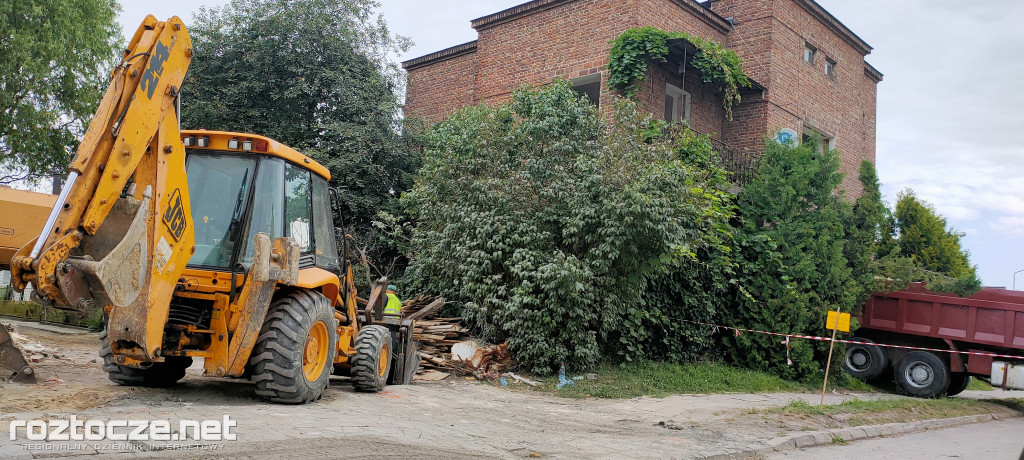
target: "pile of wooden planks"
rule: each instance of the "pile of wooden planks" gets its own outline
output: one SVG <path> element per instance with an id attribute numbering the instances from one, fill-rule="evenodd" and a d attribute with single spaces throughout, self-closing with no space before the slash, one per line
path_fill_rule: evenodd
<path id="1" fill-rule="evenodd" d="M 485 346 L 479 346 L 470 335 L 468 329 L 462 325 L 462 317 L 436 317 L 437 313 L 446 303 L 444 299 L 421 295 L 403 302 L 403 317 L 415 320 L 413 333 L 414 339 L 420 343 L 421 366 L 416 375 L 416 380 L 441 380 L 452 374 L 461 375 L 470 375 L 482 380 L 497 378 L 511 365 L 511 358 L 506 344 Z M 462 356 L 453 357 L 452 348 L 458 344 Z"/>
<path id="2" fill-rule="evenodd" d="M 421 295 L 414 298 L 403 301 L 403 317 L 418 317 L 414 324 L 414 339 L 420 342 L 421 367 L 416 376 L 426 379 L 437 380 L 445 378 L 450 372 L 458 370 L 457 366 L 451 362 L 451 345 L 470 339 L 469 331 L 461 325 L 462 317 L 434 317 L 445 303 L 444 299 Z"/>

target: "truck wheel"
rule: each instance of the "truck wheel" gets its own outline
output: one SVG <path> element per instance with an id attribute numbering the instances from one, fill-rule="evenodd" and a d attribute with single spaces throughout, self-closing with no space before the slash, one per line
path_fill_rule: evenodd
<path id="1" fill-rule="evenodd" d="M 843 366 L 847 373 L 854 377 L 865 381 L 869 381 L 877 378 L 885 372 L 889 367 L 889 361 L 887 355 L 880 347 L 871 345 L 847 344 Z M 849 340 L 856 342 L 874 343 L 871 340 L 859 337 L 854 337 Z"/>
<path id="2" fill-rule="evenodd" d="M 953 374 L 952 372 L 949 386 L 946 393 L 947 396 L 954 396 L 963 392 L 970 383 L 971 377 L 967 372 L 958 372 Z"/>
<path id="3" fill-rule="evenodd" d="M 895 380 L 903 391 L 912 396 L 924 398 L 933 398 L 942 396 L 950 385 L 950 372 L 948 366 L 937 356 L 931 352 L 921 351 L 910 351 L 896 364 L 895 375 Z"/>
<path id="4" fill-rule="evenodd" d="M 280 297 L 272 303 L 251 356 L 252 379 L 256 384 L 256 394 L 276 403 L 303 404 L 320 399 L 328 385 L 336 352 L 337 335 L 336 322 L 329 300 L 318 292 L 306 290 L 297 290 Z"/>
<path id="5" fill-rule="evenodd" d="M 386 383 L 391 369 L 391 347 L 392 341 L 390 332 L 386 327 L 378 325 L 370 325 L 361 329 L 357 337 L 355 349 L 356 353 L 352 360 L 351 374 L 354 387 L 357 391 L 370 392 L 382 391 Z"/>
<path id="6" fill-rule="evenodd" d="M 102 344 L 99 355 L 103 360 L 103 370 L 108 373 L 108 377 L 111 381 L 120 385 L 133 386 L 162 387 L 168 387 L 175 384 L 184 377 L 187 369 L 192 363 L 192 357 L 166 357 L 164 362 L 151 363 L 147 368 L 137 368 L 120 365 L 116 362 L 107 338 L 107 332 L 105 328 L 99 333 Z"/>

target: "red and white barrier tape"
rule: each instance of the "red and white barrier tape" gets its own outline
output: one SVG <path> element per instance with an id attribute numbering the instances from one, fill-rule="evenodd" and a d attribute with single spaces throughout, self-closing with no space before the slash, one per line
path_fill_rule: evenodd
<path id="1" fill-rule="evenodd" d="M 792 365 L 792 361 L 789 358 L 789 342 L 791 338 L 825 341 L 832 341 L 833 339 L 829 337 L 814 336 L 797 334 L 789 334 L 733 327 L 689 320 L 680 320 L 682 321 L 711 327 L 715 329 L 727 329 L 736 331 L 737 336 L 742 332 L 746 332 L 785 337 L 781 343 L 786 345 L 787 351 L 787 364 Z M 833 340 L 838 343 L 869 345 L 892 348 L 938 352 L 952 353 L 1003 358 L 1024 360 L 1024 356 L 1006 355 L 986 352 L 940 349 L 877 343 L 872 343 L 855 341 L 840 339 Z"/>

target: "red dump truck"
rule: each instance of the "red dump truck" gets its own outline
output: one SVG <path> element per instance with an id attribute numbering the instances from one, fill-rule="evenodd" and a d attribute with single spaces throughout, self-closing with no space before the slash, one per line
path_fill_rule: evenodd
<path id="1" fill-rule="evenodd" d="M 851 341 L 869 343 L 847 345 L 843 367 L 853 376 L 866 381 L 877 380 L 892 374 L 901 389 L 911 396 L 925 397 L 951 396 L 963 392 L 972 376 L 987 380 L 994 386 L 1010 389 L 1024 390 L 1024 292 L 997 288 L 984 288 L 970 297 L 962 298 L 955 295 L 930 292 L 921 283 L 914 283 L 904 290 L 873 295 L 865 305 L 860 321 L 860 325 Z M 871 343 L 894 345 L 899 347 L 868 345 Z"/>

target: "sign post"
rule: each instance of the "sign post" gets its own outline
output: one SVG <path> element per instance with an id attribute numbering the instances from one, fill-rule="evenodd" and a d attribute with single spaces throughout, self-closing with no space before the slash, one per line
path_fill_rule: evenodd
<path id="1" fill-rule="evenodd" d="M 841 307 L 837 307 L 837 311 L 829 311 L 827 316 L 826 329 L 832 329 L 832 333 L 829 352 L 826 367 L 825 374 L 819 407 L 819 411 L 823 409 L 824 396 L 826 391 L 831 361 L 833 353 L 836 335 L 838 330 L 842 330 L 849 333 L 850 313 L 845 314 L 841 313 Z"/>

